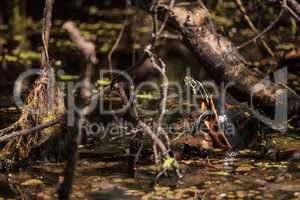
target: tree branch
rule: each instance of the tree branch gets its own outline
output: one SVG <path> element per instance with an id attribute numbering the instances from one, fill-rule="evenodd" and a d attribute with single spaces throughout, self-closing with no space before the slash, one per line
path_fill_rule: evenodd
<path id="1" fill-rule="evenodd" d="M 283 90 L 287 90 L 288 96 L 288 112 L 290 115 L 299 113 L 300 109 L 300 97 L 294 92 L 281 84 L 275 83 L 271 83 L 269 87 L 265 88 L 254 93 L 253 92 L 254 87 L 267 76 L 258 70 L 249 68 L 245 59 L 240 54 L 234 44 L 226 38 L 214 31 L 214 25 L 209 14 L 205 8 L 196 8 L 191 11 L 181 7 L 176 7 L 170 8 L 162 5 L 158 7 L 158 16 L 162 21 L 168 14 L 168 19 L 167 24 L 171 27 L 180 32 L 183 38 L 182 42 L 188 47 L 214 79 L 219 83 L 223 82 L 226 86 L 230 81 L 234 83 L 229 90 L 234 97 L 241 101 L 256 102 L 260 105 L 263 110 L 269 113 L 273 111 L 278 95 L 275 91 Z M 150 13 L 151 0 L 138 0 L 136 5 Z"/>
<path id="2" fill-rule="evenodd" d="M 43 130 L 49 127 L 62 122 L 65 121 L 66 117 L 67 114 L 64 114 L 60 116 L 59 117 L 44 124 L 42 124 L 32 128 L 19 131 L 10 133 L 11 134 L 5 135 L 0 137 L 0 142 L 8 141 L 9 140 L 13 138 L 18 136 L 22 136 L 38 132 Z"/>

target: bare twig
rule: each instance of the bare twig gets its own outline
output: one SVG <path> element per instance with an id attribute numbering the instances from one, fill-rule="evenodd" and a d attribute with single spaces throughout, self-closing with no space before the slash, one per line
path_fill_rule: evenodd
<path id="1" fill-rule="evenodd" d="M 115 51 L 117 48 L 122 38 L 127 24 L 127 20 L 125 20 L 117 38 L 114 44 L 108 54 L 107 59 L 108 57 L 108 63 L 110 72 L 111 80 L 112 78 L 112 68 L 113 70 L 112 61 L 112 56 Z"/>
<path id="2" fill-rule="evenodd" d="M 138 122 L 140 123 L 138 123 L 140 127 L 144 128 L 143 129 L 152 139 L 158 146 L 163 154 L 166 153 L 167 153 L 168 149 L 167 148 L 154 132 L 152 130 L 148 125 L 141 121 Z"/>
<path id="3" fill-rule="evenodd" d="M 287 4 L 291 7 L 299 14 L 300 14 L 300 4 L 295 0 L 287 0 Z"/>
<path id="4" fill-rule="evenodd" d="M 258 34 L 258 31 L 248 15 L 246 10 L 241 0 L 235 0 L 236 4 L 238 5 L 240 9 L 243 14 L 244 18 L 252 30 L 257 34 Z M 271 49 L 263 38 L 261 37 L 260 39 L 264 47 L 271 56 L 273 57 L 274 55 L 273 51 Z"/>
<path id="5" fill-rule="evenodd" d="M 159 5 L 160 7 L 160 0 L 154 0 L 151 7 L 152 15 L 153 24 L 152 37 L 151 45 L 154 46 L 156 41 L 160 36 L 164 30 L 165 27 L 168 20 L 169 15 L 166 15 L 159 29 L 158 26 L 158 16 L 157 9 Z M 168 7 L 171 9 L 174 5 L 175 4 L 175 0 L 171 0 Z"/>
<path id="6" fill-rule="evenodd" d="M 159 29 L 156 34 L 156 37 L 159 37 L 161 35 L 165 28 L 166 24 L 168 20 L 168 16 L 165 16 L 165 17 Z M 169 8 L 172 8 L 174 6 L 175 2 L 175 0 L 171 0 L 169 4 Z"/>
<path id="7" fill-rule="evenodd" d="M 160 160 L 158 151 L 157 147 L 157 143 L 155 142 L 153 142 L 152 146 L 154 158 L 156 164 L 158 164 Z"/>
<path id="8" fill-rule="evenodd" d="M 274 27 L 283 15 L 285 10 L 287 10 L 291 13 L 300 21 L 300 19 L 287 4 L 287 0 L 284 0 L 279 14 L 264 30 L 251 39 L 238 46 L 237 49 L 238 50 L 245 47 L 246 46 L 253 42 L 255 43 L 256 41 L 262 37 L 263 37 L 264 34 Z M 230 52 L 225 56 L 227 56 L 232 53 Z M 241 0 L 237 0 L 235 1 L 239 1 Z"/>
<path id="9" fill-rule="evenodd" d="M 137 127 L 141 127 L 144 131 L 146 133 L 151 137 L 155 144 L 155 145 L 157 144 L 160 149 L 162 153 L 167 153 L 168 151 L 167 147 L 166 147 L 160 139 L 152 130 L 149 126 L 140 120 L 138 118 L 137 114 L 132 114 L 135 115 L 130 117 L 135 119 L 131 119 Z M 124 88 L 123 84 L 117 84 L 119 85 L 118 89 L 119 89 L 120 96 L 122 100 L 124 105 L 132 104 L 132 102 L 129 102 L 129 100 L 124 89 Z M 157 147 L 154 147 L 154 152 L 156 159 L 158 156 L 157 157 L 157 152 L 155 149 Z M 132 108 L 128 108 L 133 112 L 134 112 L 134 109 Z"/>
<path id="10" fill-rule="evenodd" d="M 168 148 L 166 151 L 161 151 L 165 154 L 168 150 L 169 152 L 170 144 L 170 140 L 168 134 L 163 130 L 162 125 L 163 118 L 165 114 L 166 109 L 166 105 L 168 88 L 168 79 L 166 75 L 165 69 L 165 65 L 161 59 L 160 60 L 160 66 L 156 63 L 155 59 L 151 51 L 152 47 L 154 47 L 157 39 L 163 31 L 165 27 L 168 20 L 168 15 L 166 15 L 160 28 L 158 30 L 158 16 L 157 9 L 160 4 L 160 0 L 155 0 L 155 2 L 154 0 L 150 9 L 152 12 L 153 26 L 152 35 L 152 39 L 151 43 L 147 48 L 146 46 L 145 51 L 148 55 L 154 68 L 158 70 L 160 73 L 162 77 L 162 91 L 160 107 L 160 114 L 158 118 L 157 131 L 157 133 L 164 135 L 165 138 L 167 142 Z M 157 150 L 157 140 L 154 140 L 153 146 L 153 150 L 156 163 L 158 163 L 159 159 L 158 153 Z M 169 8 L 173 7 L 175 3 L 175 0 L 171 0 L 170 5 L 169 3 Z M 162 143 L 160 139 L 159 141 Z M 159 137 L 156 138 L 159 139 Z"/>
<path id="11" fill-rule="evenodd" d="M 169 83 L 168 78 L 166 74 L 166 66 L 164 62 L 160 59 L 159 59 L 161 64 L 160 65 L 160 66 L 157 64 L 153 56 L 150 59 L 153 66 L 153 67 L 159 71 L 162 77 L 162 85 L 161 83 L 162 92 L 160 106 L 160 114 L 158 120 L 158 126 L 161 127 L 164 115 L 165 115 L 166 109 L 167 99 L 168 91 L 168 87 Z"/>
<path id="12" fill-rule="evenodd" d="M 138 150 L 136 154 L 135 153 L 134 166 L 136 169 L 136 166 L 139 160 L 140 155 L 144 146 L 144 140 L 143 133 L 142 135 L 141 133 L 142 137 L 140 141 L 140 145 Z"/>
<path id="13" fill-rule="evenodd" d="M 224 55 L 224 58 L 226 58 L 230 56 L 235 52 L 245 47 L 254 42 L 254 43 L 266 33 L 275 26 L 282 16 L 285 10 L 283 5 L 282 7 L 279 14 L 276 18 L 276 19 L 271 22 L 264 30 L 251 39 L 243 43 L 235 48 L 234 48 L 230 51 Z M 243 63 L 246 64 L 248 63 Z"/>
<path id="14" fill-rule="evenodd" d="M 157 11 L 157 7 L 159 4 L 159 0 L 154 0 L 150 9 L 152 12 L 152 38 L 151 45 L 154 46 L 155 46 L 155 43 L 157 39 L 158 22 Z"/>
<path id="15" fill-rule="evenodd" d="M 276 19 L 271 22 L 264 30 L 251 39 L 238 46 L 237 49 L 238 50 L 245 47 L 246 46 L 253 42 L 255 43 L 259 38 L 260 38 L 267 32 L 274 27 L 282 16 L 284 12 L 284 9 L 282 8 L 279 14 L 276 18 Z"/>
<path id="16" fill-rule="evenodd" d="M 15 137 L 20 136 L 28 135 L 29 134 L 38 132 L 43 130 L 49 127 L 62 122 L 65 120 L 66 116 L 66 114 L 64 114 L 55 119 L 43 124 L 41 124 L 37 126 L 32 128 L 19 131 L 13 132 L 7 135 L 1 136 L 0 138 L 0 142 L 8 141 L 9 140 Z"/>
<path id="17" fill-rule="evenodd" d="M 286 0 L 284 3 L 285 5 L 295 18 L 299 20 L 300 22 L 300 16 L 299 18 L 300 12 L 300 4 L 295 0 Z"/>
<path id="18" fill-rule="evenodd" d="M 107 58 L 108 60 L 109 69 L 110 73 L 110 79 L 114 78 L 113 77 L 113 73 L 112 69 L 113 71 L 112 56 L 113 54 L 117 48 L 123 36 L 127 23 L 127 19 L 126 19 L 123 24 L 123 25 L 115 42 L 108 54 Z M 117 122 L 119 122 L 118 116 L 114 113 L 112 113 L 113 115 L 114 120 Z M 109 109 L 112 110 L 112 104 L 110 100 L 109 105 Z"/>
<path id="19" fill-rule="evenodd" d="M 284 0 L 283 6 L 299 21 L 300 23 L 300 16 L 299 18 L 300 12 L 300 4 L 295 0 Z"/>
<path id="20" fill-rule="evenodd" d="M 167 142 L 168 146 L 169 149 L 170 145 L 170 140 L 167 133 L 163 130 L 162 125 L 163 120 L 166 110 L 167 99 L 168 93 L 168 85 L 169 83 L 168 78 L 166 74 L 166 66 L 164 62 L 159 58 L 158 57 L 160 65 L 156 62 L 154 56 L 150 50 L 151 49 L 145 49 L 148 53 L 153 67 L 160 72 L 160 73 L 162 77 L 162 85 L 161 83 L 162 92 L 160 106 L 160 113 L 158 118 L 157 127 L 157 132 L 163 134 Z"/>

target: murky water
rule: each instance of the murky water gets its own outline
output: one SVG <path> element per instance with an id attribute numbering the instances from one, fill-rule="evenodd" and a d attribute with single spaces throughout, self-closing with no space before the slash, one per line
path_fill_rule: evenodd
<path id="1" fill-rule="evenodd" d="M 101 161 L 101 155 L 104 152 L 99 152 L 99 158 L 87 159 L 82 158 L 78 164 L 75 177 L 72 195 L 72 199 L 185 199 L 300 199 L 300 166 L 299 153 L 289 151 L 290 155 L 286 159 L 276 160 L 262 156 L 260 152 L 247 149 L 238 151 L 225 153 L 220 151 L 215 152 L 213 156 L 205 158 L 195 157 L 190 160 L 180 160 L 180 169 L 183 175 L 183 179 L 178 179 L 174 174 L 170 174 L 161 178 L 158 184 L 154 185 L 154 179 L 159 170 L 149 159 L 142 158 L 137 169 L 135 178 L 129 176 L 127 165 L 126 157 L 120 158 L 120 161 Z M 11 175 L 14 184 L 20 188 L 24 195 L 30 199 L 41 197 L 45 199 L 52 199 L 56 194 L 57 183 L 62 172 L 63 168 L 63 164 L 37 164 L 29 167 L 25 170 Z M 38 182 L 33 182 L 29 185 L 27 180 L 41 180 Z M 284 152 L 282 148 L 281 153 Z"/>

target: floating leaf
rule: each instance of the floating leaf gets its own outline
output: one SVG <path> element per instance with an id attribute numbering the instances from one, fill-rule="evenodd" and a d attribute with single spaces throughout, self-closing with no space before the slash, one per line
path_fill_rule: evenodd
<path id="1" fill-rule="evenodd" d="M 210 174 L 221 176 L 229 176 L 229 173 L 225 171 L 217 171 L 219 172 L 215 171 L 217 172 L 210 172 Z"/>
<path id="2" fill-rule="evenodd" d="M 89 13 L 90 15 L 94 15 L 98 12 L 98 8 L 95 6 L 91 6 L 89 9 Z"/>
<path id="3" fill-rule="evenodd" d="M 12 55 L 5 55 L 5 59 L 9 62 L 16 62 L 17 61 L 17 57 Z"/>
<path id="4" fill-rule="evenodd" d="M 65 81 L 70 81 L 75 80 L 79 78 L 79 76 L 71 75 L 60 75 L 59 78 L 60 80 Z"/>
<path id="5" fill-rule="evenodd" d="M 21 183 L 22 186 L 36 186 L 42 184 L 44 184 L 42 183 L 44 182 L 39 179 L 30 179 Z"/>
<path id="6" fill-rule="evenodd" d="M 243 164 L 239 166 L 238 166 L 235 171 L 238 172 L 246 172 L 251 171 L 254 167 L 255 169 L 255 167 L 249 164 Z"/>
<path id="7" fill-rule="evenodd" d="M 254 151 L 247 149 L 243 149 L 245 150 L 241 150 L 239 151 L 240 155 L 249 155 L 255 153 Z"/>
<path id="8" fill-rule="evenodd" d="M 137 98 L 142 99 L 148 99 L 149 100 L 154 99 L 156 98 L 152 95 L 154 94 L 148 93 L 143 92 L 142 94 L 138 94 L 137 97 Z"/>
<path id="9" fill-rule="evenodd" d="M 29 59 L 30 60 L 36 60 L 40 59 L 40 53 L 32 51 L 21 51 L 19 54 L 20 58 L 24 59 L 25 60 Z"/>
<path id="10" fill-rule="evenodd" d="M 111 80 L 108 78 L 104 78 L 102 79 L 98 79 L 96 83 L 97 86 L 106 86 L 111 84 Z"/>
<path id="11" fill-rule="evenodd" d="M 99 50 L 101 52 L 105 52 L 109 51 L 110 47 L 110 44 L 106 42 L 106 44 L 105 42 Z"/>
<path id="12" fill-rule="evenodd" d="M 295 48 L 295 45 L 291 43 L 287 43 L 285 44 L 280 44 L 276 46 L 276 49 L 281 50 L 290 50 Z"/>

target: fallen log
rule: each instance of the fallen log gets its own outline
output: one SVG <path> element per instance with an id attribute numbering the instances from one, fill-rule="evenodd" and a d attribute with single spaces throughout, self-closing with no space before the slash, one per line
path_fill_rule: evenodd
<path id="1" fill-rule="evenodd" d="M 169 7 L 161 4 L 155 9 L 153 9 L 152 2 L 151 0 L 137 0 L 137 6 L 150 13 L 157 12 L 158 17 L 162 20 L 167 19 L 168 26 L 176 30 L 181 34 L 183 39 L 182 41 L 197 58 L 217 83 L 223 83 L 226 85 L 233 82 L 228 90 L 235 98 L 241 101 L 254 102 L 253 104 L 256 108 L 258 107 L 271 115 L 276 104 L 283 104 L 286 103 L 277 99 L 282 95 L 283 91 L 287 91 L 288 104 L 287 108 L 289 115 L 300 113 L 300 97 L 285 85 L 281 83 L 272 82 L 266 87 L 262 80 L 268 76 L 256 69 L 251 68 L 232 42 L 220 34 L 215 31 L 216 27 L 211 18 L 211 17 L 206 8 L 199 7 L 189 10 L 183 7 Z"/>

